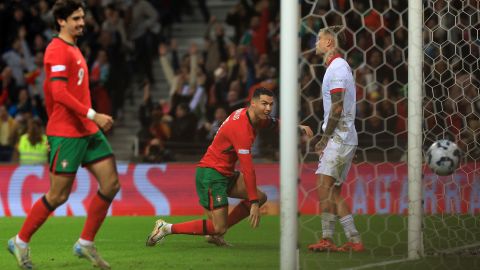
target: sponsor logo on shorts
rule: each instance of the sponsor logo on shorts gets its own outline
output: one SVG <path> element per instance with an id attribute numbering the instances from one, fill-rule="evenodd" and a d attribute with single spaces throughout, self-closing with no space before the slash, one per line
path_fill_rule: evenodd
<path id="1" fill-rule="evenodd" d="M 239 149 L 238 152 L 240 154 L 249 154 L 250 152 L 250 150 L 248 149 Z"/>

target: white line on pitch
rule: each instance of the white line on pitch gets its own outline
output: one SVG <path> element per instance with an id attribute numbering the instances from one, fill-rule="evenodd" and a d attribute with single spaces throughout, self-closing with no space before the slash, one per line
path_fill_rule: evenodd
<path id="1" fill-rule="evenodd" d="M 440 251 L 436 252 L 436 254 L 446 254 L 455 253 L 457 251 L 471 248 L 480 247 L 480 243 L 473 243 L 475 244 L 471 244 L 463 246 L 453 248 Z"/>
<path id="2" fill-rule="evenodd" d="M 343 270 L 356 270 L 365 269 L 378 266 L 383 266 L 393 264 L 400 263 L 408 261 L 411 261 L 411 259 L 405 258 L 406 259 L 402 259 L 387 261 L 377 263 L 373 263 L 356 267 L 346 268 L 340 269 Z"/>

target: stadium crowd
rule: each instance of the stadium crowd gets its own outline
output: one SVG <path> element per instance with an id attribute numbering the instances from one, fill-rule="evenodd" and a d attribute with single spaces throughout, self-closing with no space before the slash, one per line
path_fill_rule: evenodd
<path id="1" fill-rule="evenodd" d="M 182 16 L 193 13 L 192 6 L 188 0 L 174 1 L 152 1 L 138 0 L 128 1 L 106 0 L 86 0 L 85 34 L 77 43 L 88 63 L 90 75 L 90 85 L 92 102 L 96 111 L 111 115 L 116 119 L 121 118 L 127 88 L 134 76 L 139 77 L 145 76 L 149 81 L 153 80 L 151 64 L 152 56 L 159 41 L 170 39 L 173 24 L 182 20 Z M 21 136 L 26 133 L 31 121 L 46 124 L 47 118 L 44 104 L 43 89 L 44 74 L 43 67 L 43 57 L 46 46 L 55 35 L 54 19 L 51 9 L 55 1 L 51 0 L 32 1 L 28 0 L 9 0 L 0 2 L 0 127 L 0 162 L 18 161 L 18 144 Z M 198 6 L 207 22 L 210 16 L 204 0 L 198 0 Z M 38 144 L 36 140 L 28 140 L 32 147 Z M 34 129 L 41 134 L 43 129 Z"/>
<path id="2" fill-rule="evenodd" d="M 357 87 L 357 117 L 356 126 L 359 136 L 360 159 L 371 161 L 397 161 L 405 157 L 407 134 L 407 62 L 408 58 L 407 1 L 349 1 L 339 0 L 330 5 L 330 1 L 317 1 L 315 8 L 305 2 L 302 6 L 303 25 L 301 29 L 303 61 L 301 72 L 302 106 L 302 116 L 312 128 L 319 124 L 318 117 L 323 115 L 321 103 L 319 79 L 323 77 L 326 68 L 313 50 L 318 30 L 327 25 L 340 25 L 346 22 L 346 33 L 348 44 L 344 50 L 348 61 L 354 71 Z M 474 16 L 478 3 L 474 1 L 440 1 L 424 1 L 424 15 L 426 28 L 424 32 L 424 76 L 425 80 L 424 109 L 424 147 L 428 148 L 430 144 L 439 139 L 447 138 L 458 143 L 468 159 L 477 159 L 480 155 L 480 101 L 479 96 L 480 74 L 477 61 L 480 56 L 479 18 Z"/>
<path id="3" fill-rule="evenodd" d="M 225 118 L 233 111 L 245 106 L 254 88 L 262 86 L 273 91 L 278 97 L 280 36 L 279 1 L 267 0 L 239 0 L 226 15 L 224 22 L 209 14 L 205 1 L 199 0 L 197 5 L 207 26 L 203 44 L 189 44 L 188 52 L 180 56 L 178 43 L 172 36 L 172 25 L 193 12 L 190 1 L 141 1 L 87 0 L 86 34 L 78 43 L 89 64 L 92 100 L 97 111 L 113 115 L 116 119 L 121 118 L 127 88 L 133 81 L 142 82 L 144 97 L 139 109 L 140 130 L 138 136 L 142 161 L 153 162 L 174 160 L 175 147 L 197 145 L 206 147 Z M 316 1 L 314 10 L 309 2 L 302 1 L 301 49 L 303 57 L 300 72 L 301 120 L 319 132 L 319 119 L 323 116 L 319 83 L 325 70 L 322 60 L 313 53 L 317 31 L 325 26 L 345 23 L 348 46 L 344 48 L 346 58 L 354 70 L 357 87 L 357 116 L 356 127 L 359 134 L 359 149 L 364 149 L 362 159 L 390 161 L 402 159 L 406 147 L 407 91 L 407 1 Z M 479 76 L 478 67 L 479 50 L 478 21 L 463 21 L 451 32 L 456 38 L 447 40 L 448 20 L 442 20 L 446 29 L 436 27 L 447 12 L 446 5 L 452 5 L 459 15 L 468 12 L 460 1 L 437 1 L 435 5 L 425 3 L 425 23 L 428 29 L 425 33 L 425 112 L 426 144 L 443 137 L 449 137 L 456 141 L 462 141 L 461 148 L 470 153 L 478 153 L 480 126 Z M 43 72 L 42 67 L 43 51 L 54 34 L 53 19 L 50 9 L 53 1 L 10 0 L 0 3 L 0 79 L 1 83 L 0 96 L 0 161 L 9 161 L 20 136 L 27 131 L 29 119 L 37 118 L 45 123 L 46 117 L 42 94 Z M 151 60 L 158 58 L 170 90 L 167 100 L 153 100 L 150 90 L 154 77 Z M 276 158 L 278 141 L 269 134 L 260 134 L 252 151 L 257 156 L 267 153 Z M 231 36 L 227 34 L 226 27 L 233 29 Z M 277 106 L 272 114 L 277 117 L 279 111 Z"/>

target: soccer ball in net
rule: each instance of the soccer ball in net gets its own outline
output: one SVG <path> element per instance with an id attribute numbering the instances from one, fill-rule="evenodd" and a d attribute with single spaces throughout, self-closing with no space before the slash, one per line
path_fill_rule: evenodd
<path id="1" fill-rule="evenodd" d="M 458 167 L 460 162 L 460 150 L 456 144 L 448 140 L 442 139 L 444 140 L 439 140 L 433 143 L 429 148 L 426 155 L 427 159 L 427 163 L 431 170 L 438 175 L 443 176 L 449 175 L 453 173 Z"/>

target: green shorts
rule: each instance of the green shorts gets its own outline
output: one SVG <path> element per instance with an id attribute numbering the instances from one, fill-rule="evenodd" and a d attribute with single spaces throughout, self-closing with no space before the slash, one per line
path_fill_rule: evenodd
<path id="1" fill-rule="evenodd" d="M 235 184 L 239 176 L 239 172 L 235 172 L 232 177 L 227 177 L 221 174 L 213 168 L 208 168 L 196 167 L 196 187 L 197 193 L 199 197 L 199 202 L 204 208 L 208 210 L 212 210 L 218 208 L 228 205 L 228 193 Z"/>
<path id="2" fill-rule="evenodd" d="M 99 161 L 114 155 L 112 149 L 106 138 L 102 132 L 98 131 L 97 133 L 88 136 L 77 138 L 62 137 L 52 136 L 48 136 L 48 142 L 50 146 L 49 160 L 50 168 L 50 172 L 57 174 L 76 174 L 77 170 L 80 165 L 85 166 Z"/>

